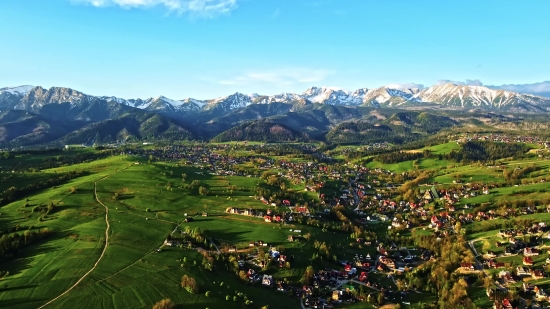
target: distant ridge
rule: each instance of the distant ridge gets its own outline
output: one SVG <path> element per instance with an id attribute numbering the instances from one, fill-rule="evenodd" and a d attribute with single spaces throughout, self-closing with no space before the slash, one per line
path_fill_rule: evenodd
<path id="1" fill-rule="evenodd" d="M 144 99 L 126 99 L 109 96 L 91 96 L 70 88 L 54 87 L 48 89 L 30 86 L 8 87 L 0 89 L 0 110 L 14 109 L 25 110 L 31 110 L 50 104 L 70 103 L 75 104 L 97 100 L 116 103 L 149 111 L 162 112 L 172 112 L 189 114 L 204 111 L 214 111 L 225 112 L 245 107 L 252 104 L 269 104 L 273 103 L 302 104 L 316 103 L 330 105 L 386 107 L 401 107 L 422 106 L 427 103 L 436 104 L 439 108 L 462 109 L 480 108 L 490 110 L 498 110 L 520 112 L 545 112 L 550 111 L 550 99 L 538 96 L 479 86 L 459 85 L 450 83 L 424 88 L 408 88 L 404 86 L 395 84 L 371 89 L 361 88 L 354 91 L 348 91 L 331 87 L 310 87 L 302 93 L 284 93 L 272 95 L 250 94 L 235 93 L 227 96 L 206 100 L 200 100 L 192 98 L 176 100 L 161 96 Z"/>

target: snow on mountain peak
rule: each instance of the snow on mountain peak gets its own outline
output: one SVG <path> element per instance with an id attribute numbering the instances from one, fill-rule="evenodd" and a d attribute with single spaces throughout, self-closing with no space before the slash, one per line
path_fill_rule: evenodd
<path id="1" fill-rule="evenodd" d="M 21 86 L 0 88 L 0 93 L 5 92 L 7 92 L 13 94 L 25 95 L 29 92 L 34 88 L 34 86 L 28 85 L 23 85 Z"/>
<path id="2" fill-rule="evenodd" d="M 182 100 L 173 100 L 163 96 L 145 99 L 132 99 L 128 100 L 112 96 L 104 96 L 98 97 L 90 96 L 68 88 L 53 87 L 47 91 L 41 87 L 25 86 L 0 88 L 1 99 L 11 102 L 7 106 L 42 106 L 46 104 L 70 102 L 72 104 L 89 101 L 94 98 L 110 102 L 114 102 L 145 110 L 180 112 L 197 112 L 203 110 L 213 110 L 227 112 L 231 110 L 243 108 L 251 104 L 268 104 L 273 103 L 296 104 L 312 103 L 349 106 L 372 105 L 377 107 L 388 106 L 407 106 L 411 103 L 434 103 L 453 107 L 478 107 L 499 108 L 508 106 L 520 110 L 550 110 L 550 100 L 540 97 L 481 86 L 473 86 L 460 84 L 446 83 L 426 88 L 416 84 L 391 84 L 373 89 L 361 88 L 351 92 L 337 87 L 321 87 L 313 86 L 301 93 L 286 92 L 273 95 L 247 94 L 236 92 L 230 95 L 209 100 L 200 100 L 189 98 Z M 21 102 L 12 103 L 21 96 Z"/>
<path id="3" fill-rule="evenodd" d="M 174 107 L 178 107 L 182 105 L 182 102 L 180 101 L 170 99 L 163 96 L 159 96 L 156 100 L 160 100 L 173 106 Z"/>
<path id="4" fill-rule="evenodd" d="M 206 101 L 202 100 L 195 99 L 191 98 L 188 98 L 181 101 L 186 104 L 195 104 L 200 108 L 202 108 L 205 104 L 206 106 Z"/>

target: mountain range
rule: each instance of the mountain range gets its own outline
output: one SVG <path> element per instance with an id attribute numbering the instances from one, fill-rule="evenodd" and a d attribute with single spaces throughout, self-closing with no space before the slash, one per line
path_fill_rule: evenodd
<path id="1" fill-rule="evenodd" d="M 162 96 L 144 99 L 126 99 L 109 96 L 92 96 L 70 88 L 58 87 L 49 88 L 26 86 L 0 88 L 0 145 L 29 145 L 53 142 L 64 143 L 94 143 L 120 141 L 131 139 L 212 139 L 222 140 L 241 139 L 257 139 L 268 141 L 321 139 L 326 140 L 344 136 L 338 132 L 329 134 L 335 127 L 356 132 L 384 132 L 386 137 L 395 128 L 395 122 L 383 124 L 394 126 L 371 128 L 372 125 L 380 125 L 380 110 L 415 110 L 421 113 L 440 111 L 475 111 L 479 113 L 501 112 L 506 113 L 541 113 L 550 112 L 550 99 L 538 96 L 476 86 L 448 83 L 421 89 L 392 85 L 371 89 L 363 88 L 352 91 L 326 87 L 312 87 L 301 93 L 285 93 L 269 95 L 235 93 L 224 97 L 206 100 L 190 98 L 175 100 Z M 400 127 L 427 133 L 429 128 L 415 125 L 403 126 L 404 122 L 398 121 Z M 350 121 L 355 122 L 352 126 L 339 124 Z M 411 119 L 427 119 L 414 114 Z M 451 121 L 444 120 L 449 126 L 456 125 Z M 367 121 L 369 125 L 356 122 Z M 273 133 L 271 137 L 260 136 Z"/>
<path id="2" fill-rule="evenodd" d="M 69 88 L 55 87 L 45 89 L 41 87 L 23 86 L 0 89 L 0 110 L 16 109 L 33 111 L 49 104 L 71 103 L 73 106 L 82 102 L 101 101 L 117 103 L 144 110 L 156 112 L 169 112 L 192 113 L 204 111 L 227 111 L 246 107 L 251 104 L 269 104 L 274 103 L 299 104 L 306 104 L 315 103 L 333 105 L 387 107 L 403 107 L 422 106 L 426 103 L 434 104 L 439 107 L 456 109 L 467 108 L 481 108 L 491 110 L 500 110 L 522 112 L 537 112 L 550 111 L 550 99 L 538 96 L 488 88 L 481 86 L 472 86 L 448 83 L 427 88 L 407 88 L 400 85 L 390 85 L 373 89 L 363 88 L 352 91 L 346 91 L 341 89 L 320 87 L 312 87 L 300 94 L 296 93 L 284 93 L 273 95 L 248 94 L 236 93 L 223 97 L 206 100 L 188 98 L 181 100 L 175 100 L 162 96 L 145 99 L 126 99 L 109 96 L 91 96 Z"/>

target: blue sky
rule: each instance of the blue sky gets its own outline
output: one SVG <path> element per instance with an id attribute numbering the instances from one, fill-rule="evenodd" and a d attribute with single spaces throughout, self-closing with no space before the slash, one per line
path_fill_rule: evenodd
<path id="1" fill-rule="evenodd" d="M 45 86 L 67 86 L 93 95 L 113 95 L 126 98 L 147 97 L 162 95 L 176 99 L 191 97 L 202 99 L 216 97 L 236 92 L 271 94 L 282 92 L 301 92 L 313 85 L 337 87 L 351 90 L 397 83 L 416 83 L 428 86 L 443 80 L 463 81 L 478 80 L 488 85 L 527 84 L 550 80 L 550 24 L 548 16 L 550 1 L 466 0 L 461 1 L 393 0 L 101 0 L 0 0 L 0 87 L 27 84 Z"/>

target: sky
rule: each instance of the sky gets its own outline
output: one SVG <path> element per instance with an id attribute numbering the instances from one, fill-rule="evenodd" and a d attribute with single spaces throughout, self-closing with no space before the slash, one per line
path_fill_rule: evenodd
<path id="1" fill-rule="evenodd" d="M 477 85 L 507 85 L 521 91 L 524 87 L 550 92 L 550 75 L 550 0 L 482 0 L 440 1 L 416 0 L 0 0 L 0 87 L 24 85 L 69 87 L 93 95 L 109 95 L 127 98 L 144 98 L 162 95 L 175 99 L 193 98 L 209 99 L 237 92 L 246 93 L 274 94 L 284 92 L 302 92 L 312 86 L 336 87 L 349 90 L 395 84 L 431 86 L 445 80 Z"/>

